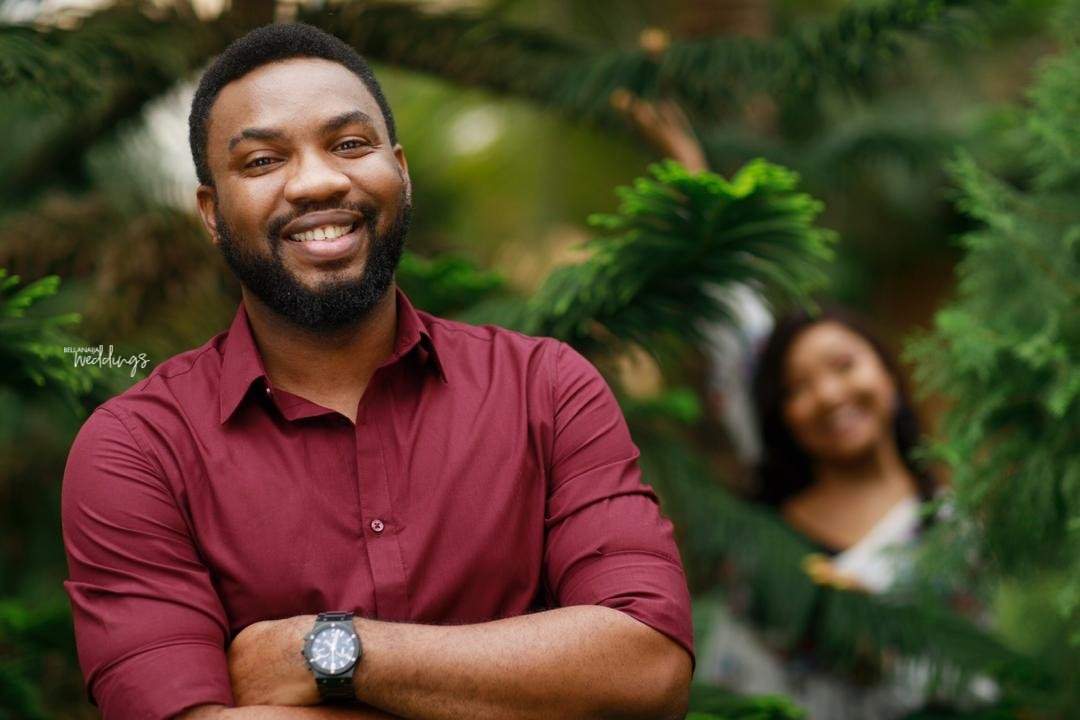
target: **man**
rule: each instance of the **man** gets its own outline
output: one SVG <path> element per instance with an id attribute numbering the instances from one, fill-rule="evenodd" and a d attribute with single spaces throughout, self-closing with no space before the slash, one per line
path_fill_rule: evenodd
<path id="1" fill-rule="evenodd" d="M 409 223 L 411 188 L 404 151 L 396 140 L 392 114 L 370 69 L 347 45 L 307 25 L 262 27 L 233 44 L 204 74 L 192 105 L 190 138 L 199 180 L 198 203 L 203 222 L 242 285 L 243 302 L 229 331 L 158 366 L 149 378 L 95 410 L 73 444 L 64 479 L 63 516 L 77 642 L 88 689 L 106 718 L 471 718 L 682 717 L 693 661 L 688 595 L 671 528 L 637 470 L 637 455 L 613 396 L 593 367 L 564 343 L 439 319 L 415 310 L 392 282 Z"/>

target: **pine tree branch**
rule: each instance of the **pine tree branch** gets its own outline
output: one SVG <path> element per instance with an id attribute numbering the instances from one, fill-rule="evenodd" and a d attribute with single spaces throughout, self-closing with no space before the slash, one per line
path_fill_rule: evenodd
<path id="1" fill-rule="evenodd" d="M 0 90 L 5 94 L 0 115 L 0 130 L 24 139 L 0 160 L 0 195 L 7 205 L 32 196 L 48 183 L 71 187 L 86 184 L 82 160 L 88 150 L 142 110 L 144 105 L 190 74 L 240 32 L 226 19 L 210 23 L 202 22 L 179 3 L 161 9 L 141 2 L 123 2 L 100 9 L 73 28 L 41 28 L 25 26 L 0 26 Z"/>
<path id="2" fill-rule="evenodd" d="M 671 161 L 650 167 L 651 177 L 639 178 L 632 187 L 618 190 L 621 203 L 617 214 L 595 216 L 589 220 L 605 234 L 586 244 L 593 254 L 586 262 L 556 270 L 520 311 L 513 325 L 528 333 L 559 337 L 590 355 L 632 342 L 661 357 L 702 341 L 699 323 L 729 318 L 729 310 L 715 291 L 717 285 L 741 283 L 759 286 L 778 299 L 797 300 L 823 279 L 823 262 L 831 256 L 832 232 L 813 226 L 822 204 L 796 191 L 797 175 L 761 160 L 750 163 L 729 181 L 710 172 L 692 174 Z"/>
<path id="3" fill-rule="evenodd" d="M 96 368 L 74 369 L 71 356 L 66 354 L 64 348 L 81 344 L 67 328 L 79 322 L 79 316 L 70 313 L 40 316 L 31 312 L 32 306 L 57 293 L 60 278 L 50 275 L 20 288 L 19 276 L 9 276 L 4 268 L 0 268 L 0 386 L 25 395 L 45 391 L 61 397 L 75 413 L 79 412 L 78 398 L 90 391 L 98 373 Z"/>
<path id="4" fill-rule="evenodd" d="M 659 57 L 652 51 L 586 47 L 543 32 L 503 23 L 491 17 L 465 12 L 433 14 L 416 5 L 343 3 L 329 16 L 313 9 L 300 17 L 342 37 L 371 59 L 427 73 L 464 85 L 530 99 L 578 119 L 605 122 L 615 119 L 609 104 L 612 93 L 623 89 L 648 100 L 671 96 L 699 117 L 716 119 L 749 95 L 765 91 L 776 96 L 808 97 L 828 86 L 861 93 L 871 92 L 880 73 L 901 56 L 905 41 L 922 37 L 949 37 L 966 30 L 979 13 L 1003 4 L 1003 0 L 886 0 L 877 3 L 848 6 L 829 21 L 782 37 L 765 40 L 729 37 L 671 42 Z"/>
<path id="5" fill-rule="evenodd" d="M 934 579 L 932 563 L 973 571 L 986 587 L 1012 583 L 1026 587 L 1049 582 L 1059 626 L 1053 637 L 1042 640 L 1042 654 L 1047 668 L 1060 675 L 1050 707 L 1072 710 L 1080 703 L 1080 666 L 1076 661 L 1080 638 L 1080 423 L 1080 273 L 1078 194 L 1080 190 L 1080 136 L 1075 121 L 1080 102 L 1080 37 L 1074 24 L 1060 23 L 1063 50 L 1059 56 L 1042 67 L 1024 112 L 1019 143 L 1012 137 L 1006 148 L 1021 147 L 1030 178 L 1022 188 L 998 179 L 961 154 L 950 169 L 960 191 L 958 206 L 979 225 L 960 239 L 966 254 L 957 267 L 957 297 L 935 316 L 934 329 L 911 345 L 908 354 L 917 360 L 920 385 L 951 399 L 933 453 L 950 466 L 952 485 L 949 516 L 935 529 L 934 548 L 952 549 L 952 558 L 928 558 L 926 575 Z M 1072 0 L 1063 6 L 1063 17 L 1080 18 L 1080 2 Z M 947 542 L 960 536 L 966 540 L 961 548 Z"/>

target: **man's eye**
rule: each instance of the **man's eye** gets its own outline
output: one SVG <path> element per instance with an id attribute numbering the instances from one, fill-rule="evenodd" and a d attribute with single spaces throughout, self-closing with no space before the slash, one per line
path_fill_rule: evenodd
<path id="1" fill-rule="evenodd" d="M 264 167 L 274 162 L 274 158 L 268 156 L 264 156 L 255 159 L 248 163 L 244 168 L 257 168 Z"/>
<path id="2" fill-rule="evenodd" d="M 339 143 L 336 147 L 337 150 L 351 150 L 360 148 L 368 144 L 366 142 L 358 139 L 351 139 Z"/>

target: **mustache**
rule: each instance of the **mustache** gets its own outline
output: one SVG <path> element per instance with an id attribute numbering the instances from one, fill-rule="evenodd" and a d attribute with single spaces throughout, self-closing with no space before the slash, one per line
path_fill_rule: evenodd
<path id="1" fill-rule="evenodd" d="M 296 219 L 311 212 L 334 210 L 344 210 L 361 214 L 361 222 L 370 227 L 374 226 L 378 213 L 377 207 L 371 203 L 330 201 L 309 203 L 302 206 L 290 213 L 272 218 L 268 224 L 268 235 L 271 240 L 278 240 L 281 236 L 281 232 L 286 225 Z"/>

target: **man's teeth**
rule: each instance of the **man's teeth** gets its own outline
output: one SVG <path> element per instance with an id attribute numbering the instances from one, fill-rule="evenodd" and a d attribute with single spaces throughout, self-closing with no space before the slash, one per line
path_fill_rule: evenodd
<path id="1" fill-rule="evenodd" d="M 351 225 L 344 225 L 340 226 L 325 226 L 301 233 L 295 234 L 290 236 L 292 240 L 300 242 L 315 240 L 332 240 L 348 233 L 351 229 Z"/>

